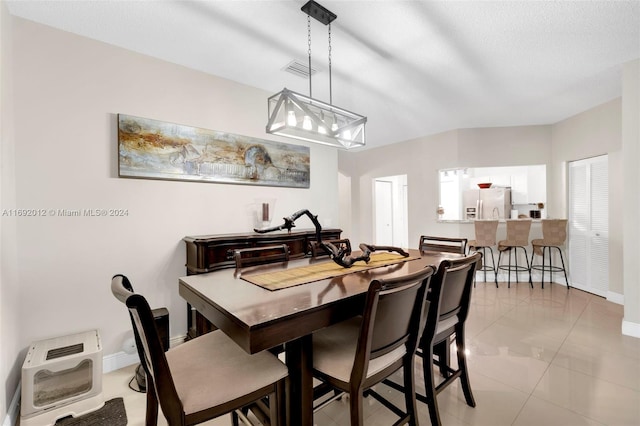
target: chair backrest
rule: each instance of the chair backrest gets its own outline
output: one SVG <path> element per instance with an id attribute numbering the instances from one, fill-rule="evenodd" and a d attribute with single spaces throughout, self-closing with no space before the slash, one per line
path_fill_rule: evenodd
<path id="1" fill-rule="evenodd" d="M 331 240 L 327 240 L 323 242 L 332 244 L 338 248 L 342 248 L 345 250 L 345 254 L 348 255 L 352 252 L 350 241 L 349 239 L 335 239 Z M 322 246 L 315 241 L 311 241 L 310 244 L 312 258 L 315 258 L 324 256 L 328 256 L 330 254 Z"/>
<path id="2" fill-rule="evenodd" d="M 351 376 L 351 383 L 364 383 L 368 369 L 369 360 L 380 357 L 404 346 L 405 354 L 412 357 L 415 353 L 424 322 L 423 317 L 423 312 L 430 280 L 435 271 L 434 266 L 428 266 L 418 271 L 404 276 L 387 279 L 374 280 L 369 284 L 354 366 Z"/>
<path id="3" fill-rule="evenodd" d="M 507 219 L 506 221 L 507 225 L 506 238 L 508 245 L 515 246 L 529 246 L 529 236 L 532 220 L 530 219 Z"/>
<path id="4" fill-rule="evenodd" d="M 564 244 L 566 240 L 567 234 L 567 227 L 568 219 L 542 219 L 542 229 L 544 244 L 549 245 L 559 246 Z"/>
<path id="5" fill-rule="evenodd" d="M 458 323 L 463 323 L 468 315 L 475 272 L 482 257 L 481 253 L 477 252 L 469 256 L 462 258 L 442 261 L 436 273 L 432 279 L 427 299 L 430 303 L 424 332 L 422 338 L 421 346 L 424 348 L 435 343 L 436 334 L 439 324 L 447 324 L 446 330 L 449 330 Z"/>
<path id="6" fill-rule="evenodd" d="M 493 246 L 497 244 L 496 239 L 497 229 L 499 221 L 497 220 L 474 220 L 475 236 L 475 247 L 486 247 Z"/>
<path id="7" fill-rule="evenodd" d="M 155 392 L 163 413 L 169 424 L 179 424 L 184 409 L 178 396 L 165 354 L 160 337 L 157 330 L 151 308 L 145 298 L 141 295 L 133 292 L 130 281 L 123 275 L 116 275 L 112 278 L 111 287 L 113 295 L 120 301 L 126 305 L 129 311 L 138 352 L 141 363 L 146 374 L 146 380 L 147 392 Z"/>
<path id="8" fill-rule="evenodd" d="M 419 248 L 420 251 L 448 252 L 466 254 L 467 238 L 452 238 L 446 237 L 424 236 L 424 235 L 420 237 Z"/>
<path id="9" fill-rule="evenodd" d="M 236 268 L 239 268 L 264 264 L 282 262 L 287 262 L 289 259 L 289 247 L 285 244 L 239 249 L 234 250 L 234 259 L 236 264 Z"/>

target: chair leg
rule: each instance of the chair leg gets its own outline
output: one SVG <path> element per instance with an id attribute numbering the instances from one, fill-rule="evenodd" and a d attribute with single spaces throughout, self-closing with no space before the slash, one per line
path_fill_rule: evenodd
<path id="1" fill-rule="evenodd" d="M 500 268 L 502 255 L 503 255 L 504 251 L 499 251 L 499 255 L 497 271 L 498 271 L 502 268 Z M 510 288 L 510 274 L 507 268 L 508 274 L 508 288 Z"/>
<path id="2" fill-rule="evenodd" d="M 450 372 L 448 368 L 450 364 L 451 352 L 451 346 L 448 337 L 447 339 L 435 345 L 434 346 L 434 355 L 438 357 L 439 369 L 440 373 L 444 378 L 448 378 L 450 376 Z"/>
<path id="3" fill-rule="evenodd" d="M 533 285 L 531 277 L 531 265 L 529 262 L 527 251 L 525 247 L 521 247 L 524 253 L 524 258 L 527 264 L 527 269 L 529 273 L 529 282 L 531 289 L 533 289 Z"/>
<path id="4" fill-rule="evenodd" d="M 532 246 L 532 252 L 530 264 L 529 273 L 529 279 L 531 283 L 532 281 L 532 273 L 534 262 L 535 250 L 535 246 Z M 544 288 L 544 286 L 542 283 L 542 288 Z"/>
<path id="5" fill-rule="evenodd" d="M 352 389 L 349 395 L 350 412 L 351 426 L 364 426 L 363 415 L 363 401 L 364 397 L 363 392 L 361 389 L 356 390 Z"/>
<path id="6" fill-rule="evenodd" d="M 148 377 L 147 379 L 147 391 L 146 414 L 146 418 L 145 422 L 146 426 L 157 426 L 158 410 L 158 402 L 155 391 L 153 383 L 151 383 Z"/>
<path id="7" fill-rule="evenodd" d="M 486 263 L 486 247 L 482 247 L 483 259 L 483 266 L 484 278 L 485 284 L 487 280 L 486 267 L 485 269 Z"/>
<path id="8" fill-rule="evenodd" d="M 423 358 L 423 372 L 425 387 L 425 391 L 431 424 L 433 426 L 441 426 L 441 422 L 439 414 L 434 374 L 433 371 L 433 349 L 430 348 Z"/>
<path id="9" fill-rule="evenodd" d="M 410 357 L 412 358 L 409 362 L 405 362 L 403 371 L 404 383 L 404 391 L 406 411 L 409 416 L 409 425 L 414 426 L 418 426 L 417 417 L 417 405 L 415 395 L 415 374 L 414 370 L 415 366 L 414 357 Z"/>
<path id="10" fill-rule="evenodd" d="M 274 392 L 269 395 L 269 426 L 280 426 L 285 424 L 284 420 L 285 418 L 286 403 L 285 402 L 285 379 L 279 381 L 275 384 L 275 388 Z"/>
<path id="11" fill-rule="evenodd" d="M 494 255 L 493 251 L 491 247 L 489 247 L 492 259 L 492 265 L 494 273 L 494 279 L 496 286 L 496 288 L 498 288 L 498 284 L 497 275 L 498 274 L 495 261 Z M 486 277 L 485 280 L 486 282 Z"/>
<path id="12" fill-rule="evenodd" d="M 457 352 L 458 368 L 461 372 L 460 377 L 462 387 L 466 402 L 470 407 L 475 407 L 476 405 L 472 392 L 469 379 L 466 358 L 465 335 L 464 326 L 460 327 L 456 327 L 456 342 Z"/>
<path id="13" fill-rule="evenodd" d="M 518 247 L 514 247 L 513 250 L 509 250 L 509 273 L 511 273 L 511 252 L 513 252 L 513 257 L 515 257 L 516 269 L 516 284 L 520 283 L 520 278 L 518 272 Z"/>
<path id="14" fill-rule="evenodd" d="M 567 276 L 566 269 L 563 257 L 562 250 L 559 248 L 561 247 L 556 247 L 559 253 L 562 265 L 562 269 L 564 274 L 565 280 L 567 286 L 567 290 L 571 289 L 570 288 L 570 286 L 568 282 L 568 278 Z"/>
<path id="15" fill-rule="evenodd" d="M 549 263 L 549 269 L 548 267 L 549 273 L 549 277 L 548 281 L 550 285 L 553 281 L 553 271 L 552 252 L 551 247 L 545 247 Z M 544 258 L 543 259 L 543 270 L 545 265 Z M 544 276 L 544 272 L 543 272 L 543 276 Z M 543 252 L 544 254 L 544 249 Z"/>

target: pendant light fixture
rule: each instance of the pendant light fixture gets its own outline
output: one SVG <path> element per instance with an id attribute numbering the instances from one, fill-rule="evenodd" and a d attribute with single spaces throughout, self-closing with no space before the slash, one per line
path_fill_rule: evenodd
<path id="1" fill-rule="evenodd" d="M 365 145 L 365 125 L 368 118 L 332 105 L 331 58 L 331 23 L 338 16 L 312 0 L 304 5 L 301 9 L 307 16 L 308 40 L 309 82 L 309 96 L 294 92 L 285 88 L 280 92 L 268 98 L 268 122 L 266 128 L 267 133 L 348 149 Z M 329 103 L 323 102 L 312 98 L 311 67 L 311 17 L 328 26 L 329 46 Z"/>

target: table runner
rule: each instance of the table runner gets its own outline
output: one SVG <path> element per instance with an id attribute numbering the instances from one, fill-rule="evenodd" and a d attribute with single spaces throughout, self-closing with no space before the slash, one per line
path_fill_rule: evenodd
<path id="1" fill-rule="evenodd" d="M 241 275 L 242 279 L 271 291 L 282 289 L 320 280 L 341 276 L 357 272 L 417 259 L 420 258 L 414 256 L 404 257 L 396 253 L 388 252 L 381 253 L 373 253 L 368 264 L 363 261 L 359 261 L 355 263 L 349 268 L 345 268 L 331 261 L 313 264 L 306 266 L 283 270 L 246 276 Z"/>

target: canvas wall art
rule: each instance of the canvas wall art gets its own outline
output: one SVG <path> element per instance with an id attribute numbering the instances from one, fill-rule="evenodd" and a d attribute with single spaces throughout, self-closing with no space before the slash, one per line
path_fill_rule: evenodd
<path id="1" fill-rule="evenodd" d="M 305 188 L 310 187 L 310 151 L 308 147 L 281 143 L 233 134 L 122 114 L 118 114 L 119 177 L 180 180 Z"/>

